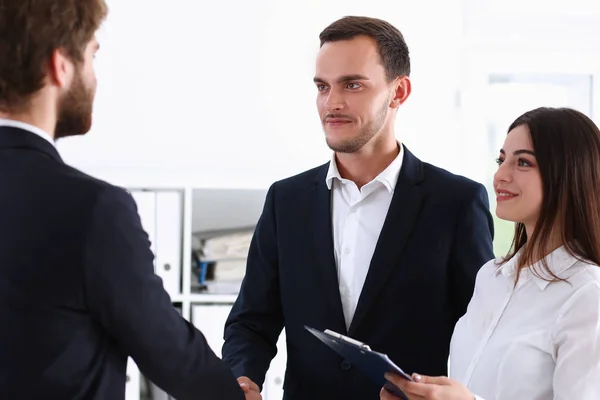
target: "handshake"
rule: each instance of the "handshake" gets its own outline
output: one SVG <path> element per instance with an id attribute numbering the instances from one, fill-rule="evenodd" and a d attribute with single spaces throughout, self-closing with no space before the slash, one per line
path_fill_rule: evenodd
<path id="1" fill-rule="evenodd" d="M 244 392 L 246 400 L 262 400 L 262 398 L 258 385 L 250 380 L 250 379 L 244 376 L 237 378 L 237 380 Z"/>

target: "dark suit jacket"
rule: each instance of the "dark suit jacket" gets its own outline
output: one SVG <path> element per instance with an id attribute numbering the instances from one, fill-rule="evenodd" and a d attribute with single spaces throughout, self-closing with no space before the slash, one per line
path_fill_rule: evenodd
<path id="1" fill-rule="evenodd" d="M 391 203 L 350 328 L 346 332 L 338 284 L 333 248 L 330 192 L 326 185 L 327 164 L 276 183 L 269 189 L 264 208 L 251 243 L 246 274 L 239 296 L 226 323 L 223 358 L 232 368 L 236 376 L 245 375 L 260 384 L 276 351 L 276 340 L 285 326 L 287 339 L 287 367 L 284 385 L 286 400 L 317 399 L 378 400 L 381 386 L 373 382 L 304 329 L 304 324 L 319 329 L 330 329 L 369 344 L 373 350 L 387 353 L 404 371 L 433 375 L 446 375 L 450 340 L 456 322 L 464 314 L 473 292 L 476 275 L 482 265 L 494 257 L 492 249 L 493 225 L 486 191 L 482 185 L 422 162 L 405 148 L 404 160 Z"/>
<path id="2" fill-rule="evenodd" d="M 243 394 L 231 371 L 211 350 L 202 334 L 182 318 L 172 304 L 153 268 L 153 258 L 148 238 L 142 228 L 134 201 L 126 191 L 90 177 L 63 163 L 54 147 L 42 138 L 30 132 L 14 128 L 0 127 L 0 322 L 0 399 L 107 400 L 124 399 L 127 355 L 133 357 L 143 374 L 178 399 L 244 399 Z"/>

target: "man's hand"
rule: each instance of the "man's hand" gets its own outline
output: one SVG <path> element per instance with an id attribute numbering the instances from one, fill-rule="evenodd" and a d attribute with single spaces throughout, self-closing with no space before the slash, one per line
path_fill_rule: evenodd
<path id="1" fill-rule="evenodd" d="M 258 385 L 256 384 L 248 378 L 244 376 L 237 378 L 237 380 L 240 386 L 244 392 L 246 400 L 262 400 L 262 398 Z"/>
<path id="2" fill-rule="evenodd" d="M 386 374 L 385 378 L 403 391 L 410 400 L 474 400 L 475 396 L 465 387 L 461 384 L 446 377 L 430 377 L 413 374 L 414 383 L 396 374 Z M 380 393 L 381 400 L 396 400 L 400 398 L 383 388 Z"/>

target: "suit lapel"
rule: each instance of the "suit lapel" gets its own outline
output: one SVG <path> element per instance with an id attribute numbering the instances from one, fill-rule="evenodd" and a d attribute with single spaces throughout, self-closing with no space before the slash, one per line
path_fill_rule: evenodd
<path id="1" fill-rule="evenodd" d="M 416 222 L 422 200 L 422 192 L 417 185 L 423 178 L 423 170 L 422 163 L 405 147 L 404 159 L 389 209 L 376 246 L 354 316 L 349 329 L 349 335 L 353 334 L 370 309 L 389 278 L 390 274 L 398 267 L 398 261 Z"/>
<path id="2" fill-rule="evenodd" d="M 310 216 L 311 231 L 313 235 L 313 243 L 317 273 L 313 278 L 320 287 L 321 291 L 325 297 L 326 306 L 330 308 L 332 320 L 328 322 L 331 326 L 327 329 L 333 329 L 341 333 L 346 331 L 340 294 L 337 272 L 337 268 L 335 263 L 331 211 L 331 193 L 326 184 L 326 176 L 328 168 L 328 164 L 326 164 L 319 173 L 310 194 L 309 216 Z"/>

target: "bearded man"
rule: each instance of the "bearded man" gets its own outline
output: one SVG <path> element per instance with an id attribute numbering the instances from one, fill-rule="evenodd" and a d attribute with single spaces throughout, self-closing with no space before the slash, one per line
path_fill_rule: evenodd
<path id="1" fill-rule="evenodd" d="M 0 398 L 7 399 L 124 400 L 127 358 L 132 357 L 144 375 L 177 399 L 245 399 L 259 399 L 260 395 L 247 384 L 238 383 L 229 368 L 213 353 L 202 334 L 178 314 L 155 272 L 148 236 L 142 228 L 134 200 L 125 190 L 88 176 L 64 163 L 55 147 L 56 139 L 88 133 L 92 124 L 92 108 L 96 86 L 93 59 L 99 47 L 95 35 L 108 11 L 104 0 L 1 0 L 0 5 L 0 321 Z"/>

